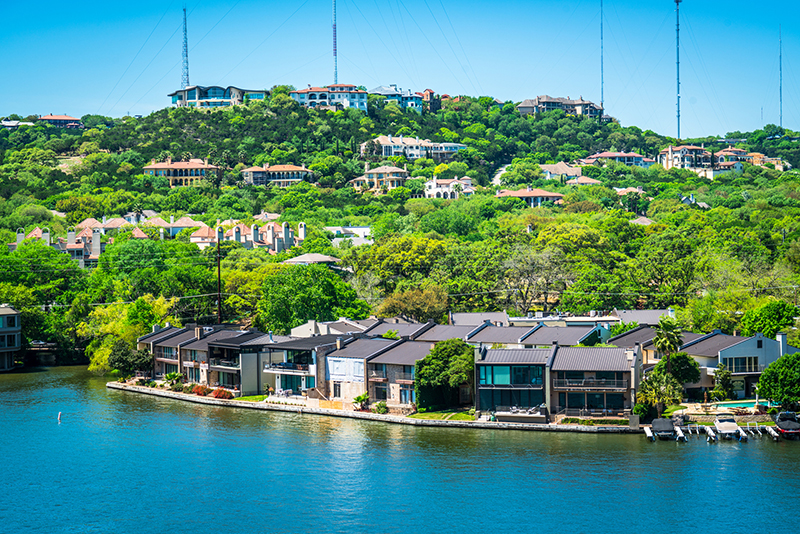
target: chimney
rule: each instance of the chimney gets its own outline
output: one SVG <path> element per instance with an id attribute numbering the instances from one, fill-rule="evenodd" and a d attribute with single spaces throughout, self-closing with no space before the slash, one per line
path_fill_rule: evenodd
<path id="1" fill-rule="evenodd" d="M 41 238 L 45 245 L 49 246 L 51 244 L 50 237 L 50 232 L 49 228 L 45 228 L 42 232 L 42 238 Z"/>
<path id="2" fill-rule="evenodd" d="M 159 227 L 159 232 L 160 240 L 163 241 L 164 239 L 164 229 L 162 226 L 160 229 Z"/>
<path id="3" fill-rule="evenodd" d="M 643 186 L 637 186 L 637 192 L 641 194 L 642 192 L 643 194 Z"/>
<path id="4" fill-rule="evenodd" d="M 198 341 L 199 340 L 203 338 L 205 334 L 204 329 L 201 327 L 196 327 L 195 330 L 195 337 Z"/>
<path id="5" fill-rule="evenodd" d="M 100 256 L 101 250 L 101 235 L 99 229 L 93 229 L 91 251 L 91 255 L 96 258 Z"/>
<path id="6" fill-rule="evenodd" d="M 368 160 L 366 163 L 365 161 L 365 173 L 369 171 L 370 169 L 370 164 Z"/>
<path id="7" fill-rule="evenodd" d="M 778 341 L 780 348 L 780 356 L 785 356 L 788 352 L 788 343 L 787 334 L 783 332 L 778 332 L 776 335 L 776 341 Z"/>
<path id="8" fill-rule="evenodd" d="M 102 224 L 105 225 L 106 223 L 106 218 L 105 214 L 102 218 Z"/>
<path id="9" fill-rule="evenodd" d="M 343 341 L 342 337 L 337 337 L 336 340 L 336 346 L 337 350 L 340 350 L 342 347 L 342 341 Z"/>
<path id="10" fill-rule="evenodd" d="M 293 243 L 291 239 L 291 229 L 289 226 L 288 222 L 283 222 L 283 241 L 284 245 L 287 249 L 291 247 Z"/>
<path id="11" fill-rule="evenodd" d="M 532 225 L 528 224 L 530 225 L 527 225 L 527 229 L 526 230 L 529 235 L 532 231 Z"/>
<path id="12" fill-rule="evenodd" d="M 532 191 L 532 187 L 531 185 L 527 185 L 527 191 Z"/>
<path id="13" fill-rule="evenodd" d="M 269 244 L 273 245 L 274 249 L 275 239 L 274 226 L 271 222 L 270 224 L 269 222 L 267 231 L 268 241 Z"/>
<path id="14" fill-rule="evenodd" d="M 170 215 L 170 224 L 174 224 L 174 215 Z"/>
<path id="15" fill-rule="evenodd" d="M 300 222 L 298 226 L 299 240 L 301 241 L 305 241 L 307 233 L 306 225 L 304 222 Z"/>
<path id="16" fill-rule="evenodd" d="M 160 325 L 156 324 L 152 325 L 152 333 L 156 333 L 160 331 L 162 329 Z"/>
<path id="17" fill-rule="evenodd" d="M 270 343 L 274 343 L 273 335 L 273 331 L 270 330 L 268 333 L 269 337 Z"/>
<path id="18" fill-rule="evenodd" d="M 392 140 L 392 134 L 389 134 L 388 136 L 388 140 L 391 144 Z"/>
<path id="19" fill-rule="evenodd" d="M 16 237 L 16 241 L 17 245 L 21 244 L 23 240 L 24 242 L 25 236 L 25 232 L 23 228 L 19 228 L 17 231 Z"/>
<path id="20" fill-rule="evenodd" d="M 67 244 L 70 245 L 74 245 L 76 240 L 76 233 L 74 229 L 70 230 L 68 230 L 67 235 Z"/>

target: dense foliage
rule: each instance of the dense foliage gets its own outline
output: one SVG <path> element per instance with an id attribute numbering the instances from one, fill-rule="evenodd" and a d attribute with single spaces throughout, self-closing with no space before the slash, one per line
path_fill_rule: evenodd
<path id="1" fill-rule="evenodd" d="M 418 113 L 370 96 L 368 115 L 350 109 L 333 112 L 301 108 L 278 86 L 268 100 L 225 109 L 164 109 L 142 118 L 84 116 L 85 130 L 65 130 L 40 123 L 0 132 L 0 235 L 11 244 L 18 228 L 48 227 L 55 237 L 87 217 L 111 217 L 153 210 L 166 219 L 189 214 L 209 225 L 232 218 L 249 222 L 263 210 L 280 214 L 279 222 L 307 223 L 310 234 L 301 247 L 276 255 L 226 242 L 221 248 L 222 320 L 249 322 L 282 333 L 309 319 L 403 314 L 422 320 L 442 320 L 448 311 L 508 311 L 513 314 L 555 309 L 577 313 L 616 308 L 676 307 L 679 326 L 694 331 L 746 332 L 788 330 L 795 344 L 794 305 L 800 266 L 800 173 L 745 164 L 743 174 L 721 174 L 713 182 L 685 170 L 629 167 L 612 162 L 584 168 L 584 174 L 600 181 L 600 185 L 574 186 L 543 178 L 540 165 L 584 157 L 602 150 L 637 151 L 650 157 L 677 140 L 631 126 L 598 122 L 557 112 L 522 117 L 511 102 L 466 97 L 445 101 L 440 111 Z M 67 256 L 30 239 L 12 251 L 0 249 L 0 299 L 22 310 L 26 342 L 43 338 L 64 348 L 87 347 L 95 369 L 104 370 L 117 339 L 131 343 L 154 323 L 216 322 L 216 250 L 200 251 L 186 233 L 161 242 L 156 231 L 145 228 L 153 240 L 136 240 L 125 227 L 103 237 L 112 239 L 95 270 L 82 270 Z M 466 144 L 449 163 L 377 156 L 370 140 L 381 133 Z M 798 134 L 770 125 L 759 131 L 728 133 L 736 146 L 800 165 Z M 222 169 L 197 186 L 170 189 L 166 179 L 141 173 L 150 160 L 206 158 Z M 307 165 L 318 184 L 301 183 L 286 189 L 244 186 L 240 172 L 245 166 L 284 163 Z M 346 183 L 361 174 L 366 163 L 406 166 L 414 179 L 387 194 L 361 193 Z M 468 175 L 479 188 L 473 197 L 451 200 L 419 198 L 425 180 L 435 175 L 442 178 Z M 503 188 L 532 186 L 564 194 L 563 202 L 529 209 L 521 199 L 495 196 L 494 172 L 509 164 L 499 180 Z M 374 245 L 333 247 L 325 226 L 371 226 Z M 310 251 L 342 257 L 343 271 L 277 265 L 286 259 Z M 685 140 L 717 151 L 728 145 L 713 138 Z M 620 196 L 614 188 L 643 188 Z M 631 224 L 645 214 L 652 224 Z"/>

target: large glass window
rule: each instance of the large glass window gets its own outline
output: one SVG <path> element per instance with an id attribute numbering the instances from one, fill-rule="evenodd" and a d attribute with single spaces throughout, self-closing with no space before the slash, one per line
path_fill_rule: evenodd
<path id="1" fill-rule="evenodd" d="M 511 385 L 510 374 L 510 366 L 496 366 L 493 368 L 494 374 L 493 384 L 498 385 Z"/>
<path id="2" fill-rule="evenodd" d="M 387 385 L 375 385 L 374 389 L 375 393 L 375 401 L 386 401 L 388 397 L 387 390 Z"/>
<path id="3" fill-rule="evenodd" d="M 402 385 L 400 392 L 400 402 L 403 404 L 410 404 L 415 402 L 415 390 L 413 386 L 407 385 Z"/>
<path id="4" fill-rule="evenodd" d="M 607 393 L 606 396 L 606 408 L 613 410 L 622 410 L 624 407 L 624 394 L 620 393 Z"/>
<path id="5" fill-rule="evenodd" d="M 341 398 L 342 394 L 341 393 L 341 382 L 334 382 L 333 387 L 333 397 L 336 398 Z"/>
<path id="6" fill-rule="evenodd" d="M 236 378 L 236 374 L 224 372 L 219 372 L 219 381 L 221 386 L 226 387 L 233 387 L 237 383 Z"/>
<path id="7" fill-rule="evenodd" d="M 567 397 L 567 401 L 569 409 L 581 408 L 585 407 L 585 393 L 568 393 Z"/>

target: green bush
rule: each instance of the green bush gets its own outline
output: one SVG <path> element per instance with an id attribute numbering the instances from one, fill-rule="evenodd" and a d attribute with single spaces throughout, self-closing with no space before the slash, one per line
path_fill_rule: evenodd
<path id="1" fill-rule="evenodd" d="M 196 387 L 196 384 L 192 383 L 193 384 L 184 385 L 182 388 L 182 392 L 185 393 L 192 393 L 194 388 Z"/>
<path id="2" fill-rule="evenodd" d="M 780 411 L 778 408 L 774 407 L 770 407 L 767 411 L 768 414 L 771 415 L 777 415 Z"/>
<path id="3" fill-rule="evenodd" d="M 174 392 L 184 392 L 184 387 L 181 383 L 176 383 L 169 386 L 169 389 Z"/>
<path id="4" fill-rule="evenodd" d="M 372 410 L 374 413 L 381 414 L 387 414 L 388 412 L 389 411 L 385 401 L 379 401 L 374 405 Z"/>
<path id="5" fill-rule="evenodd" d="M 471 408 L 469 411 L 469 415 L 472 416 L 474 416 L 476 412 L 475 408 Z"/>

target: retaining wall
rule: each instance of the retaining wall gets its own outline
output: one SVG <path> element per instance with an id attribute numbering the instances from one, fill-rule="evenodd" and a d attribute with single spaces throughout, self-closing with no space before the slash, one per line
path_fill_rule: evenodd
<path id="1" fill-rule="evenodd" d="M 153 388 L 124 384 L 117 382 L 108 382 L 107 388 L 168 398 L 192 403 L 267 411 L 275 411 L 349 418 L 415 426 L 432 427 L 520 430 L 530 431 L 629 434 L 643 433 L 641 429 L 635 430 L 625 426 L 594 426 L 492 422 L 480 421 L 453 421 L 416 419 L 391 415 L 384 415 L 367 412 L 360 412 L 302 406 L 298 406 L 231 400 L 224 400 L 174 392 Z"/>

